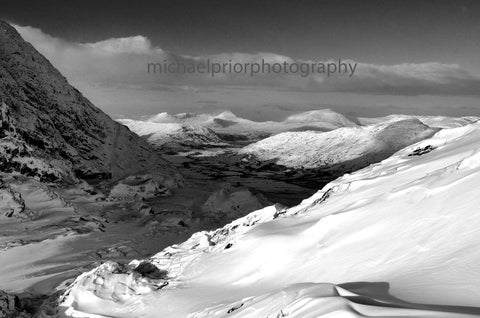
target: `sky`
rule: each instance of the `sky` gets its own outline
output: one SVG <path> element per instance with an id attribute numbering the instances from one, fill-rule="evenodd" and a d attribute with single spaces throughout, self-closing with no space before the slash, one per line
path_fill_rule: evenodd
<path id="1" fill-rule="evenodd" d="M 329 108 L 357 116 L 376 116 L 399 113 L 458 115 L 480 115 L 480 1 L 454 1 L 373 1 L 294 1 L 215 1 L 151 1 L 116 1 L 2 0 L 0 18 L 12 23 L 26 40 L 30 42 L 43 54 L 77 87 L 98 106 L 114 117 L 129 117 L 167 112 L 174 113 L 189 111 L 212 112 L 228 109 L 250 119 L 280 119 L 294 112 L 325 108 Z M 214 77 L 197 74 L 153 75 L 146 72 L 147 63 L 173 60 L 197 64 L 208 59 L 216 61 L 257 62 L 263 59 L 269 62 L 287 61 L 291 63 L 344 60 L 359 64 L 353 77 L 315 74 L 307 77 L 271 74 L 254 76 L 232 74 Z"/>

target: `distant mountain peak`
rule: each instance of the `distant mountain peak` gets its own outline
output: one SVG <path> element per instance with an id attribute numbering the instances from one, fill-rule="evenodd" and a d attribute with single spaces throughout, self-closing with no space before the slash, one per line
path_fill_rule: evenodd
<path id="1" fill-rule="evenodd" d="M 224 110 L 226 111 L 223 111 L 214 117 L 217 118 L 232 120 L 238 119 L 238 116 L 236 114 L 229 110 Z"/>
<path id="2" fill-rule="evenodd" d="M 285 122 L 309 122 L 322 121 L 330 123 L 339 127 L 357 126 L 358 124 L 356 120 L 348 117 L 342 114 L 327 108 L 328 109 L 314 110 L 308 111 L 291 115 L 286 118 Z"/>

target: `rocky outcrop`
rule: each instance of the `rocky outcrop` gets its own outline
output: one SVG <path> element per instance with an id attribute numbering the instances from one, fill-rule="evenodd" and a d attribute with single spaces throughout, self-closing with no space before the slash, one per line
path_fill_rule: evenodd
<path id="1" fill-rule="evenodd" d="M 72 171 L 79 177 L 85 179 L 93 178 L 120 179 L 131 174 L 146 171 L 155 171 L 156 176 L 171 180 L 174 174 L 166 162 L 154 152 L 147 143 L 124 126 L 114 121 L 107 115 L 97 108 L 75 88 L 71 86 L 55 67 L 30 44 L 23 40 L 16 30 L 7 23 L 0 21 L 0 122 L 1 126 L 0 138 L 10 135 L 23 140 L 36 151 L 38 155 L 47 160 L 62 160 L 71 163 Z"/>
<path id="2" fill-rule="evenodd" d="M 52 161 L 49 163 L 37 156 L 33 148 L 27 145 L 25 141 L 11 136 L 7 136 L 0 139 L 0 171 L 7 173 L 11 173 L 15 172 L 27 176 L 35 178 L 40 181 L 49 183 L 58 181 L 71 175 L 69 171 L 71 167 L 66 161 Z M 63 168 L 61 165 L 63 162 Z"/>
<path id="3" fill-rule="evenodd" d="M 13 217 L 18 218 L 25 218 L 30 216 L 31 214 L 25 206 L 25 202 L 20 194 L 14 191 L 11 187 L 6 184 L 0 179 L 0 220 Z"/>
<path id="4" fill-rule="evenodd" d="M 14 296 L 8 294 L 2 291 L 0 291 L 0 317 L 8 317 L 16 311 L 16 308 L 18 303 L 18 299 Z"/>
<path id="5" fill-rule="evenodd" d="M 0 290 L 0 318 L 27 318 L 32 317 L 28 313 L 24 311 L 22 307 L 21 301 L 18 296 L 12 295 Z"/>

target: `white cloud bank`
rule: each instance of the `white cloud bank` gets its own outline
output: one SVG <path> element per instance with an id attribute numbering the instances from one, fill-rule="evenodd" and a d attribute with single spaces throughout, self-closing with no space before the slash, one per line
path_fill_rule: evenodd
<path id="1" fill-rule="evenodd" d="M 232 85 L 253 86 L 262 85 L 284 89 L 318 91 L 411 95 L 425 94 L 470 95 L 480 95 L 480 76 L 471 74 L 457 65 L 432 62 L 419 64 L 407 63 L 395 65 L 380 65 L 359 63 L 355 73 L 352 77 L 340 75 L 328 78 L 322 75 L 314 74 L 304 78 L 298 75 L 278 74 L 258 74 L 254 76 L 234 74 L 212 77 L 208 74 L 147 74 L 147 63 L 170 61 L 178 61 L 186 63 L 198 63 L 209 59 L 216 62 L 261 63 L 262 59 L 271 63 L 279 62 L 304 63 L 305 61 L 296 61 L 288 57 L 269 53 L 248 54 L 240 53 L 222 54 L 199 57 L 190 57 L 171 54 L 153 45 L 148 38 L 139 35 L 130 37 L 108 39 L 100 42 L 83 44 L 67 42 L 49 35 L 36 28 L 19 26 L 15 26 L 22 36 L 32 44 L 69 78 L 96 83 L 107 83 L 111 86 L 129 84 L 140 85 L 150 88 L 152 83 L 179 85 Z"/>
<path id="2" fill-rule="evenodd" d="M 197 99 L 179 98 L 164 93 L 164 103 L 178 100 L 182 103 L 205 98 L 220 103 L 224 102 L 219 96 L 226 95 L 225 90 L 259 90 L 283 92 L 294 92 L 299 96 L 302 92 L 315 93 L 354 94 L 360 96 L 413 96 L 432 95 L 452 97 L 465 96 L 476 99 L 480 96 L 480 76 L 470 73 L 458 65 L 433 62 L 420 64 L 406 63 L 395 65 L 382 65 L 359 63 L 353 76 L 343 75 L 328 77 L 318 74 L 302 77 L 298 75 L 274 74 L 259 74 L 255 76 L 232 74 L 212 77 L 208 74 L 148 74 L 147 65 L 152 62 L 173 61 L 199 63 L 208 59 L 218 62 L 231 60 L 238 63 L 259 62 L 263 59 L 271 63 L 278 62 L 306 62 L 271 53 L 246 54 L 242 53 L 228 53 L 201 57 L 181 56 L 167 52 L 152 44 L 148 38 L 140 35 L 129 37 L 109 39 L 94 43 L 74 43 L 53 37 L 34 27 L 14 25 L 22 37 L 33 45 L 44 55 L 76 86 L 100 106 L 106 105 L 121 104 L 127 99 L 129 104 L 149 104 L 151 109 L 155 103 L 163 110 L 159 92 L 182 92 L 186 94 L 194 94 L 200 92 L 215 92 L 219 94 L 205 94 Z M 114 111 L 107 109 L 110 113 L 123 113 L 128 106 L 124 105 Z M 269 103 L 269 96 L 264 96 L 260 101 Z"/>

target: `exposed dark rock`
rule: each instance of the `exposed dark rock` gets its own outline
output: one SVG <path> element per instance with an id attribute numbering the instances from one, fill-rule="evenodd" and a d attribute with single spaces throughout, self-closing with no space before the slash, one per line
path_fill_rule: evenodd
<path id="1" fill-rule="evenodd" d="M 0 171 L 7 173 L 17 172 L 26 176 L 37 178 L 40 181 L 50 183 L 58 181 L 67 175 L 68 175 L 67 169 L 59 167 L 60 166 L 55 167 L 44 160 L 38 157 L 33 148 L 27 145 L 25 141 L 11 136 L 6 136 L 0 139 Z"/>
<path id="2" fill-rule="evenodd" d="M 24 311 L 22 307 L 23 307 L 20 300 L 18 296 L 9 294 L 4 292 L 0 290 L 0 318 L 27 318 L 32 316 Z"/>
<path id="3" fill-rule="evenodd" d="M 20 218 L 22 219 L 32 217 L 33 213 L 26 208 L 25 203 L 21 195 L 13 190 L 8 184 L 5 184 L 0 178 L 0 220 L 4 218 Z"/>
<path id="4" fill-rule="evenodd" d="M 30 44 L 23 40 L 17 31 L 7 23 L 0 21 L 0 100 L 2 104 L 0 138 L 9 134 L 22 139 L 46 160 L 66 160 L 72 164 L 72 170 L 80 177 L 86 179 L 119 179 L 127 175 L 144 171 L 154 171 L 161 181 L 174 185 L 178 180 L 175 173 L 159 155 L 154 153 L 146 142 L 124 126 L 117 123 L 95 106 L 76 89 Z"/>
<path id="5" fill-rule="evenodd" d="M 407 156 L 420 156 L 428 153 L 434 150 L 436 148 L 430 145 L 428 145 L 422 148 L 418 148 L 416 149 L 410 154 Z"/>
<path id="6" fill-rule="evenodd" d="M 235 306 L 231 308 L 227 311 L 227 314 L 229 314 L 241 308 L 241 306 L 242 308 L 244 304 L 243 303 L 239 304 L 241 305 Z"/>
<path id="7" fill-rule="evenodd" d="M 136 272 L 142 275 L 142 277 L 146 277 L 152 279 L 166 279 L 167 277 L 167 272 L 159 269 L 159 268 L 152 264 L 148 262 L 141 262 L 134 270 L 134 272 Z"/>

